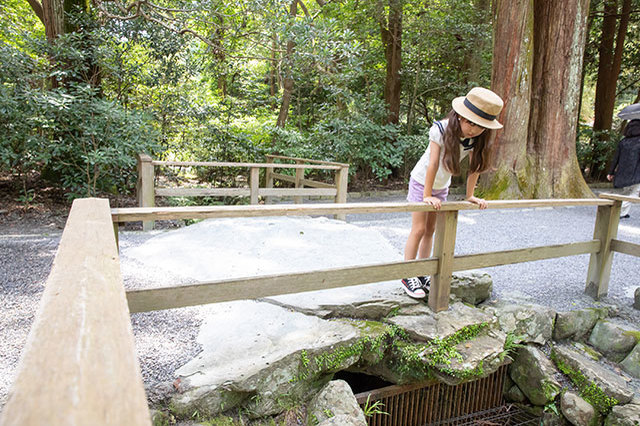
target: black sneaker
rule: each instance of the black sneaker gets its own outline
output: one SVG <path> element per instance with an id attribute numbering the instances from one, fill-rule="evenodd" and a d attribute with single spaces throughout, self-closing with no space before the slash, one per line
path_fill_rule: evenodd
<path id="1" fill-rule="evenodd" d="M 425 298 L 426 294 L 422 287 L 422 281 L 417 277 L 410 278 L 406 278 L 401 280 L 404 289 L 407 294 L 412 297 L 418 299 Z"/>
<path id="2" fill-rule="evenodd" d="M 430 288 L 430 277 L 423 276 L 419 276 L 418 279 L 421 281 L 422 287 L 426 293 L 427 292 L 428 292 Z"/>

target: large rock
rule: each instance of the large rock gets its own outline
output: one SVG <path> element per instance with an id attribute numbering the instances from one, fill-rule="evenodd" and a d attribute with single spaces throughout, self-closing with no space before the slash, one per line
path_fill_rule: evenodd
<path id="1" fill-rule="evenodd" d="M 389 318 L 385 321 L 396 325 L 404 329 L 413 340 L 429 342 L 435 339 L 445 339 L 459 332 L 465 328 L 482 325 L 489 327 L 493 327 L 495 322 L 494 318 L 481 310 L 468 306 L 463 303 L 458 302 L 450 305 L 449 309 L 441 312 L 435 313 L 426 305 L 422 305 L 411 310 L 410 314 L 403 314 L 402 309 L 398 315 Z"/>
<path id="2" fill-rule="evenodd" d="M 637 344 L 634 348 L 629 354 L 621 363 L 622 368 L 628 373 L 632 376 L 636 378 L 640 378 L 640 344 Z"/>
<path id="3" fill-rule="evenodd" d="M 299 294 L 278 296 L 264 299 L 272 303 L 310 315 L 315 315 L 324 318 L 337 318 L 344 317 L 376 320 L 380 320 L 392 313 L 400 310 L 404 311 L 419 310 L 425 306 L 422 302 L 408 297 L 402 288 L 399 280 L 365 285 L 345 287 L 338 290 L 325 290 L 304 293 L 304 298 Z M 490 275 L 481 271 L 466 271 L 452 276 L 451 294 L 453 298 L 469 304 L 477 304 L 489 298 L 492 290 L 492 280 Z"/>
<path id="4" fill-rule="evenodd" d="M 335 380 L 328 383 L 310 402 L 307 406 L 307 412 L 308 424 L 324 424 L 323 422 L 332 418 L 342 421 L 340 423 L 326 423 L 332 424 L 366 426 L 367 423 L 364 415 L 349 385 L 344 380 Z"/>
<path id="5" fill-rule="evenodd" d="M 605 426 L 636 426 L 640 425 L 640 405 L 634 404 L 627 404 L 629 405 L 615 406 L 605 420 Z"/>
<path id="6" fill-rule="evenodd" d="M 473 270 L 474 271 L 466 271 L 453 274 L 450 287 L 451 295 L 465 303 L 476 305 L 486 300 L 491 296 L 493 281 L 490 275 L 486 272 Z"/>
<path id="7" fill-rule="evenodd" d="M 565 312 L 557 312 L 555 327 L 553 333 L 553 339 L 558 340 L 570 339 L 577 340 L 583 340 L 588 337 L 598 320 L 605 319 L 608 315 L 608 310 L 604 308 L 590 308 Z"/>
<path id="8" fill-rule="evenodd" d="M 634 300 L 633 307 L 636 309 L 640 309 L 640 287 L 637 287 L 634 293 Z"/>
<path id="9" fill-rule="evenodd" d="M 506 333 L 512 333 L 515 337 L 514 343 L 526 342 L 531 343 L 544 344 L 551 339 L 556 312 L 552 309 L 547 307 L 536 305 L 523 305 L 502 301 L 489 304 L 484 310 L 496 316 L 500 327 Z"/>
<path id="10" fill-rule="evenodd" d="M 579 396 L 575 392 L 567 391 L 561 396 L 561 410 L 566 419 L 574 426 L 594 426 L 599 424 L 599 418 L 593 406 Z"/>
<path id="11" fill-rule="evenodd" d="M 358 361 L 360 354 L 347 351 L 360 337 L 359 329 L 343 321 L 328 321 L 294 312 L 270 304 L 243 301 L 213 305 L 201 328 L 198 341 L 204 348 L 199 355 L 176 372 L 179 379 L 179 393 L 172 398 L 172 407 L 177 415 L 190 416 L 195 411 L 210 416 L 240 405 L 256 416 L 276 414 L 281 410 L 283 395 L 292 400 L 306 400 L 329 380 L 332 373 L 346 368 Z M 313 364 L 314 358 L 324 354 L 334 354 L 342 350 L 343 356 L 332 358 L 321 366 Z"/>
<path id="12" fill-rule="evenodd" d="M 424 306 L 421 302 L 406 295 L 399 281 L 388 282 L 346 287 L 339 289 L 316 291 L 297 294 L 277 296 L 264 299 L 265 301 L 309 315 L 314 315 L 325 319 L 342 317 L 379 320 L 398 310 L 418 306 Z"/>
<path id="13" fill-rule="evenodd" d="M 512 379 L 518 386 L 524 394 L 533 404 L 542 406 L 554 400 L 560 391 L 562 387 L 554 377 L 558 372 L 543 352 L 536 348 L 531 346 L 526 346 L 519 349 L 510 368 L 510 375 Z"/>
<path id="14" fill-rule="evenodd" d="M 566 344 L 561 344 L 553 347 L 552 352 L 552 358 L 560 370 L 569 377 L 578 388 L 585 399 L 601 413 L 606 414 L 611 407 L 615 405 L 628 403 L 634 396 L 633 390 L 629 388 L 627 383 L 617 372 L 612 371 L 588 357 L 576 349 Z"/>
<path id="15" fill-rule="evenodd" d="M 598 321 L 593 330 L 589 338 L 588 343 L 604 354 L 609 359 L 615 362 L 620 362 L 627 356 L 638 342 L 636 336 L 638 332 L 624 325 L 604 320 L 606 321 Z"/>

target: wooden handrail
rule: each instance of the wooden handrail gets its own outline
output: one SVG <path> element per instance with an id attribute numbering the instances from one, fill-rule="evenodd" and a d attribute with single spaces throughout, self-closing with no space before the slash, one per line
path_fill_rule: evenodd
<path id="1" fill-rule="evenodd" d="M 606 199 L 618 201 L 625 201 L 635 203 L 640 203 L 640 197 L 630 196 L 608 193 L 603 193 L 598 196 L 604 199 Z"/>
<path id="2" fill-rule="evenodd" d="M 343 167 L 349 167 L 349 164 L 336 162 L 317 160 L 308 159 L 304 158 L 292 157 L 280 155 L 267 154 L 265 157 L 269 158 L 296 161 L 302 161 L 307 163 L 318 164 L 335 165 Z"/>
<path id="3" fill-rule="evenodd" d="M 0 425 L 150 425 L 151 421 L 139 366 L 135 352 L 132 328 L 121 275 L 116 244 L 109 215 L 109 200 L 97 199 L 77 199 L 73 203 L 43 295 L 22 356 L 19 369 L 0 419 Z"/>
<path id="4" fill-rule="evenodd" d="M 396 202 L 398 203 L 329 203 L 301 205 L 256 205 L 210 206 L 166 207 L 140 208 L 115 208 L 111 210 L 113 222 L 127 222 L 145 220 L 199 219 L 212 218 L 237 217 L 286 216 L 340 214 L 389 213 L 420 211 L 435 211 L 432 206 L 421 203 L 416 203 Z M 592 199 L 554 199 L 532 200 L 506 200 L 488 201 L 488 209 L 552 207 L 586 205 L 587 206 L 608 206 L 613 205 L 614 201 L 594 198 Z M 478 209 L 477 205 L 466 201 L 443 202 L 440 211 L 471 210 Z"/>
<path id="5" fill-rule="evenodd" d="M 173 161 L 155 161 L 155 160 L 150 163 L 155 166 L 196 166 L 219 167 L 237 167 L 260 168 L 273 168 L 308 169 L 333 170 L 338 170 L 343 166 L 333 165 L 301 164 L 268 163 L 249 163 L 227 162 L 195 162 Z"/>

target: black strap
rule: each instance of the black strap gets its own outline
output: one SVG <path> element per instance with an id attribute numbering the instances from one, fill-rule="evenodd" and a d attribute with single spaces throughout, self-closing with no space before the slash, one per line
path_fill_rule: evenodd
<path id="1" fill-rule="evenodd" d="M 466 98 L 464 100 L 464 105 L 477 115 L 485 119 L 489 120 L 493 120 L 498 116 L 489 114 L 483 111 L 474 105 Z"/>
<path id="2" fill-rule="evenodd" d="M 463 146 L 464 151 L 472 150 L 474 147 L 476 143 L 476 139 L 472 139 L 469 138 L 465 139 L 460 141 L 460 142 Z"/>

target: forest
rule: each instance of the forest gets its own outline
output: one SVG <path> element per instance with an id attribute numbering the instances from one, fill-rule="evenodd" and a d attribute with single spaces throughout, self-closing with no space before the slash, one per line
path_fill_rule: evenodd
<path id="1" fill-rule="evenodd" d="M 586 183 L 602 181 L 624 124 L 615 115 L 621 108 L 640 99 L 640 0 L 368 0 L 190 0 L 3 0 L 0 4 L 0 183 L 13 199 L 26 205 L 38 202 L 50 190 L 66 201 L 85 196 L 126 197 L 134 193 L 136 178 L 136 153 L 145 153 L 162 160 L 262 162 L 266 153 L 350 163 L 350 189 L 406 183 L 411 169 L 426 147 L 428 128 L 451 109 L 451 100 L 475 86 L 489 87 L 505 99 L 505 107 L 499 119 L 506 126 L 495 140 L 494 168 L 480 178 L 479 193 L 488 198 L 538 198 L 591 196 Z M 232 187 L 237 169 L 223 175 L 196 168 L 188 173 L 201 184 Z"/>

